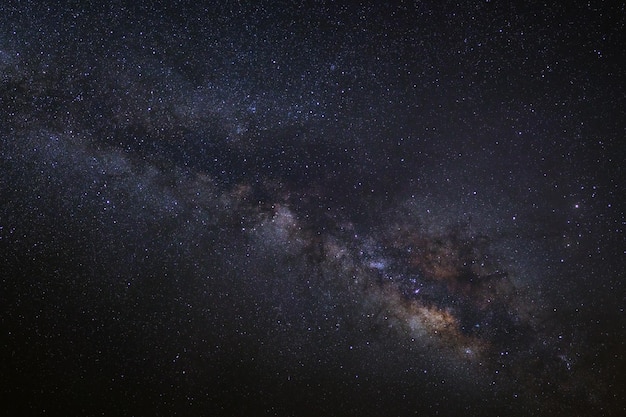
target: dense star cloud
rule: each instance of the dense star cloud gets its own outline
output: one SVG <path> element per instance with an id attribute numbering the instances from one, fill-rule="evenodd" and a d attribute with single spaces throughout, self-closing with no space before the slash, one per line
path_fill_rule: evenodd
<path id="1" fill-rule="evenodd" d="M 2 404 L 14 415 L 546 415 L 623 415 L 626 411 L 624 197 L 625 73 L 622 67 L 626 10 L 598 1 L 575 5 L 427 2 L 353 4 L 282 2 L 235 2 L 122 2 L 6 3 L 0 6 L 0 340 Z"/>

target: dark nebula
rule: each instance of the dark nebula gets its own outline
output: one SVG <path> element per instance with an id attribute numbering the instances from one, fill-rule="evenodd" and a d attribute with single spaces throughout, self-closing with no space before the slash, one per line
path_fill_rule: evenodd
<path id="1" fill-rule="evenodd" d="M 9 1 L 0 4 L 0 395 L 5 415 L 121 416 L 291 416 L 626 416 L 626 317 L 624 211 L 626 104 L 624 57 L 626 11 L 622 5 L 594 1 L 564 6 L 534 3 L 376 2 L 369 3 L 295 2 L 77 1 L 59 2 Z"/>

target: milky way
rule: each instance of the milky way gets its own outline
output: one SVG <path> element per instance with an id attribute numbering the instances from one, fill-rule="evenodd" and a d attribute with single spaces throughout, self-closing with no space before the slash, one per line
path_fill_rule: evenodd
<path id="1" fill-rule="evenodd" d="M 521 415 L 624 415 L 625 335 L 623 159 L 626 82 L 622 65 L 626 11 L 592 2 L 569 8 L 541 5 L 510 6 L 487 1 L 466 6 L 443 2 L 360 5 L 277 3 L 207 5 L 181 2 L 45 5 L 39 2 L 0 5 L 0 306 L 1 399 L 14 415 Z"/>

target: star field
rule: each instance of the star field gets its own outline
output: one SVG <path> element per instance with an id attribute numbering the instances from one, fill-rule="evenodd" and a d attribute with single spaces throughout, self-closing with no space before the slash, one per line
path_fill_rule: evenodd
<path id="1" fill-rule="evenodd" d="M 624 344 L 626 332 L 624 169 L 626 74 L 623 70 L 625 7 L 601 1 L 573 5 L 429 2 L 360 3 L 306 2 L 74 2 L 6 2 L 0 5 L 0 235 L 0 395 L 10 415 L 343 415 L 617 416 L 626 413 Z"/>

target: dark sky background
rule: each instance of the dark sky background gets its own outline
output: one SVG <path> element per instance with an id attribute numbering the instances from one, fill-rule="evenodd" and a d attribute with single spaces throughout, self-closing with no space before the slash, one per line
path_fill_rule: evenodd
<path id="1" fill-rule="evenodd" d="M 625 5 L 599 1 L 559 3 L 481 1 L 317 2 L 87 2 L 3 1 L 0 8 L 0 400 L 7 415 L 210 416 L 432 416 L 620 416 L 626 414 L 626 340 L 624 142 L 626 136 Z"/>

